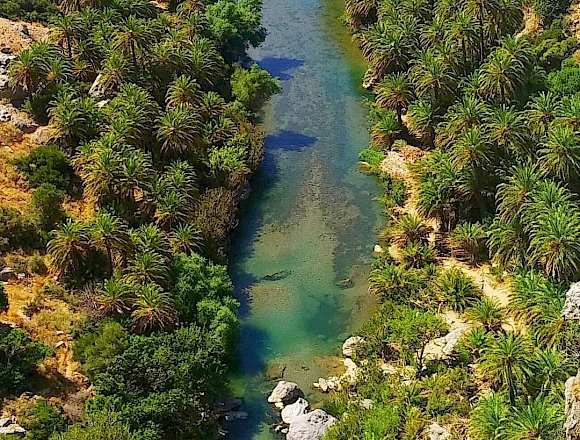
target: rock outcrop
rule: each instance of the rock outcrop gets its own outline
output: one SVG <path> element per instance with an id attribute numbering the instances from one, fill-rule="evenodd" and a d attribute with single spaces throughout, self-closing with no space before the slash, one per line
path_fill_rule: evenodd
<path id="1" fill-rule="evenodd" d="M 326 432 L 331 425 L 336 422 L 336 419 L 324 411 L 319 409 L 318 409 L 311 412 L 295 417 L 290 425 L 286 440 L 319 440 L 323 438 Z"/>
<path id="2" fill-rule="evenodd" d="M 566 438 L 569 440 L 580 440 L 580 378 L 577 376 L 573 376 L 566 381 L 565 388 L 565 415 L 564 430 L 566 434 Z"/>
<path id="3" fill-rule="evenodd" d="M 303 393 L 296 383 L 292 382 L 284 381 L 280 381 L 276 386 L 268 398 L 269 403 L 277 404 L 281 404 L 284 406 L 289 405 L 295 402 L 299 397 L 304 397 Z"/>
<path id="4" fill-rule="evenodd" d="M 580 320 L 580 282 L 572 283 L 566 294 L 565 303 L 562 312 L 562 317 L 568 320 Z"/>
<path id="5" fill-rule="evenodd" d="M 105 86 L 105 78 L 102 74 L 98 74 L 90 88 L 88 93 L 90 95 L 88 96 L 101 100 L 107 97 L 107 90 Z"/>
<path id="6" fill-rule="evenodd" d="M 24 437 L 27 431 L 24 428 L 17 424 L 16 424 L 14 419 L 10 417 L 5 418 L 0 418 L 0 435 L 4 435 L 12 437 L 15 436 Z"/>
<path id="7" fill-rule="evenodd" d="M 450 439 L 451 435 L 449 431 L 445 428 L 436 423 L 432 423 L 428 428 L 427 431 L 429 438 L 429 440 L 446 440 Z"/>
<path id="8" fill-rule="evenodd" d="M 348 338 L 344 343 L 342 347 L 342 352 L 345 357 L 352 357 L 354 354 L 355 347 L 364 343 L 365 342 L 364 338 L 363 338 L 359 336 L 355 336 Z"/>
<path id="9" fill-rule="evenodd" d="M 299 398 L 294 403 L 284 407 L 281 412 L 281 417 L 283 422 L 289 424 L 293 423 L 296 417 L 306 414 L 309 404 L 304 398 Z"/>

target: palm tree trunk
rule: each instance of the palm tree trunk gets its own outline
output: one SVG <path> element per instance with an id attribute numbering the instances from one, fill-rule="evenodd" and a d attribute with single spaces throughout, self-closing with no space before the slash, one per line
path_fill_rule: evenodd
<path id="1" fill-rule="evenodd" d="M 70 35 L 67 35 L 66 38 L 67 50 L 69 59 L 73 58 L 72 57 L 72 50 L 71 39 Z"/>

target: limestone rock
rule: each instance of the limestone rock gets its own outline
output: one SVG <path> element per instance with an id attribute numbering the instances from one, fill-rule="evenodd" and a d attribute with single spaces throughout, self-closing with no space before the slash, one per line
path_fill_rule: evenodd
<path id="1" fill-rule="evenodd" d="M 92 97 L 97 99 L 102 100 L 107 96 L 107 91 L 104 82 L 104 77 L 102 74 L 98 74 L 90 88 L 88 94 Z"/>
<path id="2" fill-rule="evenodd" d="M 348 358 L 344 359 L 344 364 L 347 369 L 346 373 L 341 377 L 344 379 L 352 386 L 356 385 L 357 378 L 358 374 L 358 367 L 351 358 Z"/>
<path id="3" fill-rule="evenodd" d="M 17 424 L 15 422 L 13 418 L 0 418 L 0 435 L 15 436 L 24 436 L 27 432 L 24 428 Z"/>
<path id="4" fill-rule="evenodd" d="M 566 434 L 566 438 L 572 440 L 580 440 L 580 381 L 577 376 L 569 378 L 566 382 L 565 387 L 565 415 L 564 430 Z"/>
<path id="5" fill-rule="evenodd" d="M 295 418 L 302 415 L 306 413 L 308 408 L 309 404 L 306 400 L 302 398 L 298 398 L 294 403 L 283 408 L 281 412 L 281 417 L 284 423 L 291 424 Z"/>
<path id="6" fill-rule="evenodd" d="M 369 410 L 367 409 L 372 409 L 373 403 L 372 399 L 364 399 L 362 402 L 362 404 L 363 408 Z"/>
<path id="7" fill-rule="evenodd" d="M 55 132 L 52 126 L 40 126 L 31 136 L 31 141 L 38 145 L 45 145 L 49 143 L 53 140 Z"/>
<path id="8" fill-rule="evenodd" d="M 343 280 L 342 280 L 337 283 L 337 286 L 341 288 L 342 289 L 349 289 L 353 287 L 354 287 L 354 282 L 352 279 L 348 278 Z"/>
<path id="9" fill-rule="evenodd" d="M 316 387 L 320 389 L 323 392 L 327 392 L 329 389 L 328 382 L 323 378 L 319 378 L 318 382 Z"/>
<path id="10" fill-rule="evenodd" d="M 580 281 L 572 284 L 566 294 L 565 303 L 562 312 L 562 317 L 568 320 L 580 320 Z"/>
<path id="11" fill-rule="evenodd" d="M 319 440 L 323 438 L 326 432 L 331 425 L 336 422 L 336 419 L 322 410 L 318 409 L 311 412 L 295 417 L 290 425 L 286 440 Z"/>
<path id="12" fill-rule="evenodd" d="M 342 347 L 342 352 L 344 356 L 348 357 L 352 357 L 354 353 L 354 350 L 356 346 L 364 343 L 365 342 L 364 338 L 363 338 L 359 336 L 355 336 L 348 338 L 344 343 Z"/>
<path id="13" fill-rule="evenodd" d="M 16 276 L 15 272 L 12 268 L 8 267 L 3 268 L 5 269 L 0 270 L 0 281 L 8 281 L 12 279 L 16 278 Z"/>
<path id="14" fill-rule="evenodd" d="M 378 244 L 374 246 L 373 255 L 374 257 L 378 257 L 384 254 L 384 252 L 383 248 L 379 245 Z"/>
<path id="15" fill-rule="evenodd" d="M 428 428 L 428 430 L 429 440 L 446 440 L 450 439 L 451 435 L 447 429 L 443 427 L 436 423 L 432 423 Z"/>
<path id="16" fill-rule="evenodd" d="M 299 397 L 304 397 L 303 393 L 300 389 L 297 384 L 293 382 L 283 381 L 279 381 L 269 397 L 267 402 L 276 404 L 280 403 L 284 405 L 288 405 L 295 402 Z"/>
<path id="17" fill-rule="evenodd" d="M 12 418 L 8 417 L 2 417 L 4 418 L 0 418 L 0 428 L 5 427 L 13 423 L 13 422 Z"/>
<path id="18" fill-rule="evenodd" d="M 12 115 L 12 122 L 15 126 L 17 128 L 23 132 L 29 134 L 34 132 L 38 128 L 38 124 L 31 118 L 27 115 L 23 113 L 19 113 Z"/>

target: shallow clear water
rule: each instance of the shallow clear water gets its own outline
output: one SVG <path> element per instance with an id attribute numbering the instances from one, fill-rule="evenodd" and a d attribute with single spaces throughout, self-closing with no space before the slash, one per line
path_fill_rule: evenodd
<path id="1" fill-rule="evenodd" d="M 250 55 L 263 67 L 282 80 L 283 92 L 266 105 L 263 128 L 267 135 L 265 161 L 254 182 L 254 189 L 233 242 L 232 277 L 242 304 L 240 341 L 238 347 L 240 372 L 232 382 L 233 393 L 244 398 L 243 410 L 249 413 L 248 420 L 229 425 L 231 439 L 271 439 L 271 411 L 265 399 L 276 382 L 267 379 L 266 371 L 274 366 L 285 368 L 283 379 L 298 382 L 312 404 L 320 398 L 310 387 L 321 376 L 327 376 L 336 365 L 341 344 L 371 313 L 374 303 L 367 293 L 366 276 L 380 217 L 379 206 L 372 200 L 378 193 L 376 181 L 357 170 L 358 152 L 368 144 L 366 116 L 362 93 L 358 88 L 364 66 L 338 19 L 341 9 L 340 0 L 264 0 L 264 24 L 269 32 L 266 42 Z M 354 280 L 354 287 L 342 290 L 336 283 L 347 278 Z"/>

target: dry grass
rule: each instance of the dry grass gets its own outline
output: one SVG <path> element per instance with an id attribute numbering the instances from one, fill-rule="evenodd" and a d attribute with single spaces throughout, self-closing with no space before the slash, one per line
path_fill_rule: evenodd
<path id="1" fill-rule="evenodd" d="M 4 18 L 0 18 L 0 34 L 2 38 L 0 43 L 0 47 L 9 47 L 16 52 L 28 48 L 32 42 L 47 40 L 49 29 L 37 23 L 14 22 Z M 23 25 L 28 30 L 29 38 L 26 37 L 22 32 Z"/>
<path id="2" fill-rule="evenodd" d="M 576 3 L 571 5 L 568 11 L 568 15 L 566 17 L 566 23 L 568 27 L 569 34 L 577 38 L 580 38 L 580 3 Z"/>

